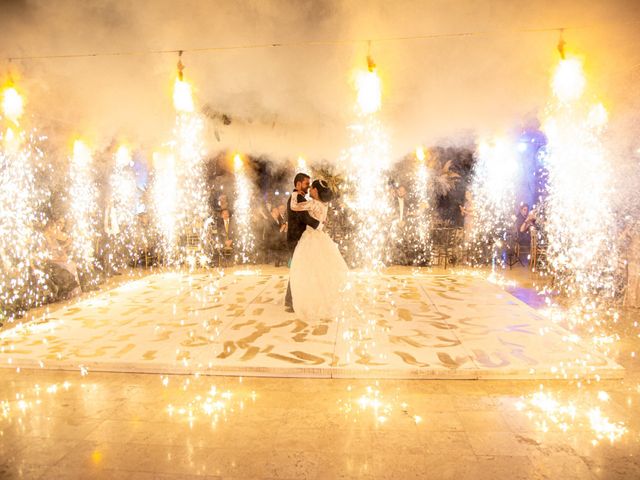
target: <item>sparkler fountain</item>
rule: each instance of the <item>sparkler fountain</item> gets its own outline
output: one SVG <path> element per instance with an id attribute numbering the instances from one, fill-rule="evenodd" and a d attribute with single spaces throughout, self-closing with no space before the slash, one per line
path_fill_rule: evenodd
<path id="1" fill-rule="evenodd" d="M 575 58 L 563 58 L 557 67 L 552 80 L 553 100 L 548 108 L 543 130 L 548 138 L 548 148 L 542 159 L 548 175 L 547 190 L 545 201 L 545 230 L 548 236 L 548 253 L 550 268 L 556 280 L 556 285 L 571 298 L 579 299 L 584 307 L 598 299 L 603 300 L 613 297 L 615 288 L 614 273 L 617 262 L 615 239 L 615 219 L 612 209 L 612 187 L 611 168 L 601 137 L 607 122 L 607 112 L 601 103 L 592 103 L 585 98 L 586 81 L 581 62 Z"/>
<path id="2" fill-rule="evenodd" d="M 34 130 L 28 131 L 21 127 L 20 121 L 23 111 L 23 99 L 12 85 L 3 90 L 2 99 L 3 114 L 0 135 L 0 317 L 12 318 L 16 315 L 21 315 L 30 307 L 43 303 L 47 294 L 46 275 L 43 269 L 48 255 L 43 230 L 46 221 L 44 211 L 50 200 L 50 193 L 37 178 L 49 170 L 39 144 L 45 139 Z"/>
<path id="3" fill-rule="evenodd" d="M 254 237 L 251 228 L 251 204 L 252 192 L 251 183 L 245 172 L 245 166 L 242 157 L 237 153 L 234 157 L 235 186 L 234 217 L 238 240 L 236 247 L 236 258 L 240 263 L 245 264 L 249 261 L 250 256 L 254 249 Z"/>
<path id="4" fill-rule="evenodd" d="M 184 79 L 178 78 L 175 83 L 174 102 L 177 112 L 176 122 L 174 130 L 174 140 L 173 147 L 176 160 L 179 198 L 177 203 L 179 207 L 178 222 L 180 227 L 184 230 L 193 230 L 195 223 L 202 222 L 208 214 L 203 160 L 204 152 L 203 135 L 204 125 L 201 116 L 195 112 L 190 85 Z"/>
<path id="5" fill-rule="evenodd" d="M 134 232 L 137 202 L 136 193 L 136 181 L 134 172 L 132 168 L 133 164 L 130 149 L 122 144 L 117 150 L 114 156 L 115 166 L 109 180 L 110 191 L 109 208 L 109 227 L 108 232 L 110 236 L 110 258 L 112 265 L 119 269 L 125 267 L 134 256 Z"/>
<path id="6" fill-rule="evenodd" d="M 97 189 L 91 174 L 92 160 L 91 152 L 84 142 L 76 140 L 73 146 L 73 154 L 70 167 L 70 215 L 73 220 L 71 228 L 72 248 L 72 256 L 80 271 L 85 275 L 90 275 L 95 259 L 95 245 L 98 234 L 96 221 L 97 213 Z"/>
<path id="7" fill-rule="evenodd" d="M 350 145 L 342 156 L 349 169 L 347 179 L 352 189 L 346 196 L 345 203 L 352 211 L 352 220 L 355 224 L 355 244 L 354 262 L 368 271 L 379 271 L 388 260 L 388 252 L 385 247 L 388 232 L 383 226 L 390 215 L 390 205 L 386 173 L 390 165 L 390 156 L 388 136 L 376 114 L 381 109 L 381 82 L 376 70 L 376 66 L 371 57 L 367 57 L 368 65 L 367 71 L 358 72 L 356 79 L 357 95 L 356 115 L 358 120 L 350 126 Z"/>
<path id="8" fill-rule="evenodd" d="M 200 240 L 196 250 L 202 251 L 204 241 L 203 224 L 208 214 L 203 159 L 204 151 L 203 136 L 204 124 L 202 118 L 195 110 L 191 86 L 183 77 L 183 64 L 179 60 L 178 67 L 178 76 L 174 82 L 173 101 L 176 112 L 176 117 L 172 140 L 168 145 L 171 154 L 156 154 L 154 162 L 156 168 L 154 189 L 155 207 L 162 233 L 166 259 L 170 263 L 187 263 L 193 267 L 204 259 L 194 257 L 188 249 L 194 245 L 179 245 L 178 237 L 183 235 L 187 238 L 196 237 Z"/>
<path id="9" fill-rule="evenodd" d="M 415 193 L 418 206 L 417 216 L 413 219 L 414 239 L 415 244 L 413 248 L 416 254 L 416 258 L 415 262 L 419 265 L 424 265 L 429 261 L 431 249 L 430 238 L 431 198 L 427 186 L 429 183 L 429 171 L 426 163 L 428 154 L 421 145 L 416 148 L 416 158 L 417 162 L 414 176 L 413 189 Z"/>
<path id="10" fill-rule="evenodd" d="M 153 178 L 152 182 L 153 202 L 153 208 L 159 230 L 166 263 L 172 264 L 178 261 L 177 254 L 176 222 L 177 208 L 177 189 L 176 166 L 175 156 L 170 152 L 162 151 L 153 153 Z"/>
<path id="11" fill-rule="evenodd" d="M 516 147 L 504 139 L 498 138 L 490 142 L 486 141 L 480 142 L 477 153 L 477 159 L 474 169 L 471 190 L 473 201 L 473 226 L 470 233 L 469 243 L 472 260 L 486 258 L 486 247 L 491 248 L 493 266 L 500 261 L 499 252 L 505 234 L 513 223 L 512 217 L 514 212 L 515 202 L 514 180 L 517 169 Z"/>

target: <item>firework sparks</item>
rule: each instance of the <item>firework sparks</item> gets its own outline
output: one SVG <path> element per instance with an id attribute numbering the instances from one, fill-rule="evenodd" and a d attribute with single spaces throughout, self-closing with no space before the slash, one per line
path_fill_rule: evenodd
<path id="1" fill-rule="evenodd" d="M 415 231 L 415 249 L 417 254 L 415 262 L 419 265 L 424 265 L 430 258 L 431 247 L 430 243 L 431 213 L 431 206 L 430 192 L 426 189 L 429 182 L 429 170 L 426 162 L 427 158 L 427 154 L 422 146 L 418 146 L 415 153 L 417 162 L 413 188 L 418 206 L 418 211 L 413 223 L 413 227 Z"/>
<path id="2" fill-rule="evenodd" d="M 606 404 L 609 400 L 609 395 L 603 391 L 599 391 L 596 399 L 592 398 L 585 393 L 585 398 L 571 401 L 563 401 L 558 395 L 548 392 L 542 387 L 539 391 L 522 398 L 515 406 L 517 410 L 524 411 L 528 418 L 534 422 L 544 433 L 552 429 L 557 429 L 563 432 L 568 432 L 575 429 L 589 428 L 593 436 L 592 443 L 596 444 L 603 439 L 607 439 L 612 443 L 618 440 L 627 433 L 627 428 L 623 422 L 613 422 L 603 415 L 600 405 L 595 402 Z"/>
<path id="3" fill-rule="evenodd" d="M 50 194 L 37 179 L 48 171 L 42 150 L 38 146 L 45 139 L 33 131 L 27 132 L 19 127 L 17 123 L 22 112 L 22 101 L 15 88 L 11 87 L 3 92 L 3 111 L 6 128 L 0 131 L 0 235 L 0 304 L 2 316 L 12 318 L 23 313 L 28 308 L 42 303 L 47 295 L 46 276 L 43 269 L 48 256 L 43 231 L 45 222 L 44 211 L 49 202 Z"/>
<path id="4" fill-rule="evenodd" d="M 615 231 L 614 217 L 611 205 L 612 197 L 611 170 L 600 137 L 607 120 L 606 109 L 600 104 L 593 104 L 583 100 L 586 82 L 581 63 L 576 59 L 561 60 L 556 70 L 552 83 L 555 101 L 550 105 L 543 129 L 548 138 L 548 148 L 543 159 L 548 175 L 547 194 L 545 204 L 545 227 L 548 237 L 548 255 L 551 269 L 557 280 L 556 284 L 567 294 L 584 302 L 588 302 L 596 295 L 606 298 L 612 297 L 615 289 L 614 274 L 617 258 L 613 232 Z"/>
<path id="5" fill-rule="evenodd" d="M 73 220 L 71 229 L 72 247 L 72 255 L 80 270 L 86 273 L 90 272 L 94 261 L 95 243 L 98 235 L 96 222 L 97 206 L 97 190 L 91 175 L 92 157 L 89 148 L 80 140 L 75 140 L 73 147 L 73 154 L 70 167 L 70 177 L 71 181 L 69 193 L 70 199 L 70 215 Z"/>
<path id="6" fill-rule="evenodd" d="M 414 414 L 408 403 L 400 399 L 398 394 L 390 396 L 383 393 L 377 380 L 374 385 L 369 385 L 361 389 L 355 390 L 350 384 L 347 388 L 347 398 L 338 400 L 338 407 L 340 412 L 346 417 L 356 421 L 361 420 L 368 421 L 372 420 L 378 427 L 386 424 L 391 420 L 396 420 L 407 419 L 417 425 L 423 422 L 423 418 L 419 415 Z"/>
<path id="7" fill-rule="evenodd" d="M 246 174 L 243 160 L 240 154 L 235 154 L 234 159 L 235 183 L 234 216 L 235 223 L 237 230 L 238 241 L 235 249 L 237 258 L 243 264 L 247 263 L 254 248 L 254 237 L 251 227 L 251 203 L 252 193 L 251 182 Z"/>
<path id="8" fill-rule="evenodd" d="M 110 257 L 111 263 L 117 268 L 124 268 L 134 256 L 134 232 L 137 203 L 135 174 L 132 168 L 133 164 L 130 149 L 122 144 L 117 150 L 114 156 L 115 165 L 109 181 L 111 191 L 110 204 L 110 230 L 111 234 Z"/>
<path id="9" fill-rule="evenodd" d="M 167 262 L 171 264 L 176 261 L 175 255 L 177 242 L 176 235 L 177 195 L 177 185 L 175 156 L 170 152 L 154 152 L 153 157 L 153 194 L 155 214 L 161 236 L 163 247 Z"/>
<path id="10" fill-rule="evenodd" d="M 173 100 L 176 111 L 176 118 L 171 142 L 166 143 L 167 151 L 154 153 L 153 197 L 156 219 L 161 234 L 165 260 L 168 264 L 179 264 L 186 263 L 193 269 L 199 262 L 205 264 L 208 260 L 203 252 L 204 244 L 204 221 L 208 214 L 203 158 L 204 153 L 203 138 L 204 125 L 201 117 L 195 110 L 191 85 L 185 80 L 180 71 L 179 76 L 174 83 Z"/>
<path id="11" fill-rule="evenodd" d="M 351 192 L 346 196 L 345 203 L 353 211 L 352 220 L 356 226 L 353 241 L 357 243 L 354 254 L 356 264 L 362 265 L 366 270 L 379 271 L 388 259 L 388 253 L 385 248 L 387 232 L 383 226 L 391 214 L 386 173 L 390 164 L 389 140 L 386 132 L 376 115 L 381 105 L 381 83 L 375 68 L 371 68 L 366 72 L 359 72 L 356 78 L 357 96 L 356 114 L 358 121 L 350 126 L 350 147 L 342 154 L 349 171 L 347 181 L 351 186 Z"/>
<path id="12" fill-rule="evenodd" d="M 471 189 L 473 204 L 471 235 L 469 239 L 472 255 L 483 258 L 487 246 L 492 250 L 494 261 L 497 251 L 496 245 L 500 243 L 512 223 L 512 216 L 515 203 L 514 180 L 517 169 L 516 147 L 503 139 L 497 139 L 491 143 L 484 141 L 479 144 Z"/>

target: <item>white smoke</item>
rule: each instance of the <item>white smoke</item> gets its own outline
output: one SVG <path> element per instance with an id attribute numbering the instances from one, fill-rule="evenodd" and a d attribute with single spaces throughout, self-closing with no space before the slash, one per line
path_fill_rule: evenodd
<path id="1" fill-rule="evenodd" d="M 464 2 L 430 1 L 229 0 L 205 1 L 139 0 L 135 1 L 5 0 L 0 7 L 1 57 L 184 49 L 185 76 L 194 86 L 197 104 L 208 113 L 207 146 L 212 154 L 225 148 L 282 160 L 303 155 L 310 160 L 335 160 L 347 143 L 347 126 L 351 121 L 355 95 L 352 83 L 353 70 L 366 67 L 367 39 L 372 39 L 370 50 L 384 83 L 381 118 L 391 134 L 392 156 L 399 158 L 420 143 L 427 145 L 468 132 L 486 136 L 514 129 L 528 113 L 542 109 L 548 100 L 550 72 L 557 62 L 558 32 L 522 32 L 526 30 L 562 27 L 590 27 L 566 30 L 564 37 L 570 48 L 585 55 L 588 79 L 602 95 L 616 128 L 616 116 L 625 131 L 615 137 L 624 142 L 633 138 L 630 131 L 638 122 L 638 90 L 630 88 L 639 77 L 638 56 L 640 5 L 634 1 L 554 1 L 541 0 Z M 3 61 L 0 68 L 13 73 L 26 97 L 26 109 L 42 129 L 55 131 L 61 140 L 81 133 L 99 148 L 117 138 L 151 149 L 169 139 L 174 117 L 171 97 L 177 54 L 135 54 L 131 55 Z M 188 49 L 331 40 L 332 45 L 305 45 L 193 52 Z M 457 32 L 487 32 L 479 35 L 424 39 L 380 41 L 376 39 Z"/>

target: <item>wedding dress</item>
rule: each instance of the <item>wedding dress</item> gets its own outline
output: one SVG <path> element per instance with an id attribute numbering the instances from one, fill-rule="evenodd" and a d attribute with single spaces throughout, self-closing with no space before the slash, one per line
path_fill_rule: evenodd
<path id="1" fill-rule="evenodd" d="M 338 314 L 341 306 L 341 293 L 346 284 L 348 268 L 336 244 L 323 229 L 327 216 L 328 208 L 327 204 L 313 198 L 305 202 L 297 203 L 297 195 L 293 195 L 291 199 L 291 209 L 295 211 L 308 211 L 311 216 L 320 222 L 317 229 L 307 226 L 296 247 L 292 259 L 290 271 L 290 284 L 294 309 L 297 315 L 306 319 L 330 318 Z"/>

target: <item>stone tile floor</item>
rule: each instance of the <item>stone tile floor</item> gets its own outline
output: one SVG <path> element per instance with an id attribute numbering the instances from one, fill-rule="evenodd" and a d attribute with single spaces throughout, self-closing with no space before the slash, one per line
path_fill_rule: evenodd
<path id="1" fill-rule="evenodd" d="M 640 397 L 640 363 L 634 355 L 640 345 L 636 329 L 631 327 L 638 313 L 624 311 L 617 327 L 622 338 L 614 347 L 615 359 L 627 369 L 624 380 L 528 381 L 502 380 L 378 380 L 249 378 L 113 373 L 24 370 L 0 370 L 0 478 L 62 479 L 318 478 L 586 479 L 640 479 L 640 416 L 636 415 Z M 526 272 L 514 272 L 521 286 L 528 281 Z M 618 431 L 622 421 L 627 431 Z"/>

